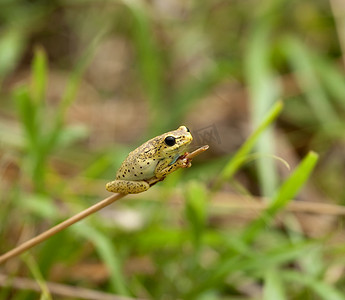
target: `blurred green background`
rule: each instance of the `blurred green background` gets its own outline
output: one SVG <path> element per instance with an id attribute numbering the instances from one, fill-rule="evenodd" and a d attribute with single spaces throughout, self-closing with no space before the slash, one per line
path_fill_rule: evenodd
<path id="1" fill-rule="evenodd" d="M 345 86 L 344 70 L 345 32 L 345 2 L 341 0 L 212 0 L 200 1 L 176 0 L 136 1 L 54 0 L 50 1 L 1 0 L 0 8 L 0 254 L 7 251 L 109 195 L 105 190 L 105 183 L 114 179 L 116 171 L 127 154 L 149 138 L 184 125 L 189 127 L 195 139 L 191 150 L 208 143 L 211 149 L 194 160 L 192 168 L 175 172 L 147 192 L 125 198 L 31 249 L 28 254 L 12 259 L 0 266 L 0 299 L 167 299 L 262 299 L 267 300 L 308 299 L 345 300 L 345 244 L 343 222 L 345 198 L 344 178 Z"/>

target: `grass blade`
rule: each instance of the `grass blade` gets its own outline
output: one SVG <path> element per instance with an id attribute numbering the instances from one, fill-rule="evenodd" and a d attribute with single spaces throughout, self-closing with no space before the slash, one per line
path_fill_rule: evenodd
<path id="1" fill-rule="evenodd" d="M 55 119 L 53 120 L 54 124 L 49 135 L 44 144 L 45 152 L 48 153 L 52 151 L 57 144 L 62 132 L 63 122 L 66 112 L 66 111 L 75 99 L 82 77 L 92 58 L 97 45 L 107 31 L 107 28 L 106 28 L 98 34 L 90 44 L 86 50 L 83 57 L 79 60 L 72 73 L 71 74 L 66 87 L 60 103 L 58 109 Z"/>
<path id="2" fill-rule="evenodd" d="M 20 58 L 24 49 L 25 43 L 25 35 L 18 30 L 14 29 L 9 29 L 6 31 L 2 31 L 0 41 L 0 88 L 2 79 L 10 72 L 14 69 Z"/>
<path id="3" fill-rule="evenodd" d="M 269 269 L 265 275 L 264 298 L 262 299 L 267 300 L 286 300 L 285 291 L 284 286 L 281 280 L 280 272 L 278 272 L 278 270 L 274 268 L 270 269 Z"/>
<path id="4" fill-rule="evenodd" d="M 198 250 L 201 244 L 201 241 L 206 221 L 207 209 L 206 207 L 207 203 L 207 196 L 205 188 L 200 184 L 194 182 L 187 188 L 186 200 L 185 213 L 190 226 L 191 231 L 195 249 Z"/>
<path id="5" fill-rule="evenodd" d="M 295 71 L 295 75 L 303 91 L 305 92 L 307 100 L 315 115 L 319 120 L 319 121 L 325 128 L 327 131 L 327 126 L 332 123 L 340 123 L 339 117 L 336 111 L 332 106 L 327 96 L 324 91 L 316 74 L 314 66 L 315 62 L 311 58 L 311 50 L 306 48 L 300 41 L 294 38 L 287 38 L 283 44 L 285 52 L 292 66 Z"/>
<path id="6" fill-rule="evenodd" d="M 315 244 L 310 242 L 306 242 L 302 242 L 287 246 L 286 245 L 280 246 L 278 248 L 261 253 L 254 249 L 248 254 L 246 250 L 245 253 L 240 253 L 235 256 L 233 252 L 223 254 L 213 268 L 203 275 L 202 281 L 191 290 L 186 299 L 191 299 L 201 292 L 211 289 L 215 286 L 217 286 L 223 282 L 225 278 L 240 271 L 243 272 L 256 272 L 258 277 L 263 277 L 267 268 L 274 268 L 292 261 L 299 257 L 306 255 L 310 248 L 315 246 Z"/>
<path id="7" fill-rule="evenodd" d="M 24 129 L 28 145 L 32 150 L 37 148 L 38 138 L 37 110 L 37 106 L 33 102 L 30 96 L 28 91 L 25 87 L 21 87 L 16 90 L 15 95 L 16 104 L 19 116 L 21 120 L 22 125 Z"/>
<path id="8" fill-rule="evenodd" d="M 36 263 L 31 255 L 26 253 L 22 255 L 22 257 L 30 270 L 33 276 L 37 282 L 40 288 L 42 293 L 40 299 L 45 300 L 52 300 L 51 294 L 50 294 L 48 286 L 47 286 L 43 277 L 38 267 L 37 263 Z"/>
<path id="9" fill-rule="evenodd" d="M 123 1 L 128 8 L 133 18 L 133 36 L 137 51 L 137 57 L 138 65 L 140 70 L 141 80 L 148 95 L 149 103 L 151 107 L 150 111 L 151 113 L 151 123 L 153 126 L 152 130 L 155 131 L 157 126 L 156 118 L 160 118 L 163 113 L 163 106 L 164 102 L 161 100 L 163 97 L 163 90 L 164 84 L 163 79 L 161 57 L 158 46 L 155 40 L 153 32 L 150 18 L 148 14 L 148 10 L 139 1 Z"/>
<path id="10" fill-rule="evenodd" d="M 318 280 L 306 275 L 306 274 L 299 273 L 292 271 L 286 271 L 282 273 L 283 278 L 288 281 L 303 285 L 308 287 L 311 289 L 323 299 L 328 300 L 345 300 L 345 297 L 343 293 L 339 291 L 334 287 L 328 284 L 321 280 Z"/>
<path id="11" fill-rule="evenodd" d="M 344 100 L 345 96 L 345 82 L 344 75 L 340 68 L 332 61 L 326 58 L 327 57 L 317 56 L 315 59 L 317 63 L 315 64 L 315 68 L 319 77 L 320 77 L 321 81 L 328 93 L 332 96 L 339 106 L 345 109 L 345 104 Z"/>
<path id="12" fill-rule="evenodd" d="M 282 209 L 294 198 L 301 188 L 306 182 L 315 166 L 318 159 L 318 155 L 314 152 L 309 152 L 307 155 L 290 176 L 283 184 L 280 188 L 267 209 L 262 214 L 259 218 L 250 225 L 244 233 L 243 238 L 249 244 L 261 231 L 265 226 L 269 224 L 277 213 Z"/>
<path id="13" fill-rule="evenodd" d="M 38 104 L 42 103 L 44 99 L 45 95 L 47 78 L 47 60 L 46 55 L 43 49 L 44 48 L 39 47 L 37 48 L 36 48 L 34 57 L 32 65 L 31 91 L 31 94 L 34 101 Z"/>
<path id="14" fill-rule="evenodd" d="M 260 26 L 255 28 L 249 40 L 248 50 L 245 58 L 246 66 L 246 75 L 249 88 L 251 111 L 251 116 L 255 129 L 259 124 L 275 100 L 279 98 L 280 90 L 280 86 L 276 76 L 274 76 L 270 62 L 271 51 L 272 47 L 270 41 L 271 25 L 266 26 Z M 262 191 L 262 195 L 268 197 L 272 196 L 278 185 L 276 165 L 274 161 L 260 157 L 256 162 L 258 173 L 259 183 Z M 274 153 L 274 142 L 273 131 L 269 128 L 263 132 L 257 142 L 256 149 L 261 153 Z"/>
<path id="15" fill-rule="evenodd" d="M 242 146 L 225 166 L 221 173 L 220 179 L 218 181 L 215 185 L 215 189 L 218 189 L 224 182 L 228 180 L 234 175 L 245 160 L 247 156 L 253 148 L 255 144 L 261 135 L 273 122 L 279 115 L 283 107 L 283 103 L 280 101 L 278 101 L 267 114 L 264 119 L 254 132 L 253 132 Z"/>
<path id="16" fill-rule="evenodd" d="M 94 244 L 101 258 L 109 269 L 111 286 L 113 292 L 118 293 L 122 295 L 129 295 L 125 284 L 125 280 L 122 274 L 121 269 L 121 265 L 118 254 L 117 254 L 115 249 L 111 243 L 109 238 L 96 229 L 94 226 L 90 226 L 84 223 L 78 224 L 72 227 L 78 234 L 92 241 Z"/>

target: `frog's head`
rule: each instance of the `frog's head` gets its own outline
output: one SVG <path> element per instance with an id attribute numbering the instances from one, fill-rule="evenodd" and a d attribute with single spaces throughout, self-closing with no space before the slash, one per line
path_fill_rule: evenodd
<path id="1" fill-rule="evenodd" d="M 189 130 L 186 126 L 180 126 L 177 130 L 171 131 L 167 133 L 162 136 L 163 140 L 161 151 L 161 155 L 165 157 L 171 156 L 171 158 L 176 159 L 180 156 L 183 155 L 186 151 L 187 146 L 190 144 L 193 139 L 191 134 Z"/>

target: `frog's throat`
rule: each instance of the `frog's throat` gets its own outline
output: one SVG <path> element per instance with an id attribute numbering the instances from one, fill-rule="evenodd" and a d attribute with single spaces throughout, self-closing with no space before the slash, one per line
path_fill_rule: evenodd
<path id="1" fill-rule="evenodd" d="M 175 163 L 181 155 L 180 154 L 176 154 L 173 159 L 172 162 L 169 163 L 169 165 L 171 165 Z"/>

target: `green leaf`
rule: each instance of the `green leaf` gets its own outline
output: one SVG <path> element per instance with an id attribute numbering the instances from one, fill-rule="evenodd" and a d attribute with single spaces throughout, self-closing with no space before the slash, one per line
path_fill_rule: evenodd
<path id="1" fill-rule="evenodd" d="M 277 101 L 260 124 L 252 134 L 250 135 L 246 141 L 236 153 L 228 162 L 222 170 L 220 178 L 215 185 L 215 189 L 219 188 L 223 183 L 231 178 L 235 174 L 246 159 L 247 156 L 253 148 L 255 144 L 261 135 L 273 122 L 279 115 L 283 107 L 283 103 L 281 101 Z"/>
<path id="2" fill-rule="evenodd" d="M 70 76 L 66 87 L 58 108 L 56 115 L 55 120 L 52 121 L 53 125 L 48 137 L 45 142 L 44 146 L 47 153 L 51 152 L 56 146 L 62 132 L 64 118 L 67 110 L 75 99 L 82 77 L 92 58 L 96 47 L 104 35 L 107 29 L 107 27 L 97 35 L 86 50 L 82 58 L 79 60 Z"/>
<path id="3" fill-rule="evenodd" d="M 25 209 L 33 216 L 37 216 L 40 218 L 45 218 L 51 220 L 52 220 L 56 219 L 57 215 L 57 209 L 52 200 L 52 199 L 46 196 L 38 194 L 24 194 L 20 195 L 19 203 L 23 210 Z"/>
<path id="4" fill-rule="evenodd" d="M 38 284 L 41 290 L 41 295 L 40 299 L 45 300 L 52 300 L 51 293 L 50 295 L 49 289 L 44 279 L 38 266 L 36 262 L 30 254 L 26 253 L 21 256 L 27 265 L 36 281 Z"/>
<path id="5" fill-rule="evenodd" d="M 1 79 L 10 72 L 14 69 L 24 49 L 24 38 L 23 33 L 19 31 L 14 29 L 9 29 L 6 31 L 1 32 L 0 45 L 0 85 L 1 83 Z"/>
<path id="6" fill-rule="evenodd" d="M 162 102 L 162 88 L 164 85 L 162 71 L 161 58 L 158 46 L 155 40 L 152 28 L 151 19 L 145 6 L 141 2 L 135 1 L 124 1 L 129 10 L 133 19 L 133 32 L 132 32 L 137 51 L 137 60 L 142 82 L 149 97 L 151 116 L 151 123 L 156 127 L 156 119 L 163 113 L 162 106 L 164 102 Z"/>
<path id="7" fill-rule="evenodd" d="M 185 213 L 191 229 L 195 248 L 198 248 L 200 244 L 205 224 L 206 220 L 206 211 L 207 197 L 205 188 L 200 184 L 196 182 L 192 182 L 187 189 L 186 200 Z"/>
<path id="8" fill-rule="evenodd" d="M 35 53 L 34 58 L 32 63 L 31 92 L 32 97 L 34 101 L 38 104 L 42 103 L 44 99 L 45 95 L 47 78 L 47 61 L 45 51 L 40 47 L 39 47 L 35 49 Z"/>
<path id="9" fill-rule="evenodd" d="M 220 65 L 214 65 L 206 70 L 201 78 L 192 78 L 185 84 L 172 96 L 170 101 L 169 106 L 171 106 L 171 116 L 168 121 L 171 122 L 170 127 L 179 122 L 189 110 L 193 109 L 193 105 L 197 105 L 196 103 L 207 93 L 212 91 L 212 88 L 218 84 L 223 79 L 229 76 L 229 71 L 225 69 Z"/>
<path id="10" fill-rule="evenodd" d="M 278 191 L 267 209 L 263 212 L 259 218 L 255 221 L 246 229 L 244 233 L 243 238 L 248 244 L 273 220 L 274 216 L 288 204 L 297 194 L 301 188 L 306 182 L 315 166 L 318 159 L 318 155 L 314 152 L 309 152 L 307 155 L 290 176 L 282 185 Z"/>
<path id="11" fill-rule="evenodd" d="M 25 131 L 28 144 L 33 148 L 37 148 L 38 139 L 38 135 L 37 112 L 37 106 L 33 102 L 29 94 L 27 89 L 25 87 L 21 87 L 16 90 L 14 95 L 16 102 L 17 109 L 23 126 Z"/>
<path id="12" fill-rule="evenodd" d="M 265 277 L 264 294 L 263 299 L 266 300 L 285 300 L 287 299 L 285 295 L 286 295 L 283 283 L 282 282 L 280 273 L 277 269 L 273 268 L 271 268 L 266 272 Z"/>
<path id="13" fill-rule="evenodd" d="M 257 249 L 253 248 L 249 254 L 246 248 L 243 254 L 239 253 L 235 256 L 233 252 L 227 252 L 218 258 L 217 264 L 216 264 L 210 269 L 203 274 L 204 279 L 195 288 L 194 287 L 186 299 L 190 299 L 199 293 L 218 285 L 228 277 L 239 272 L 251 272 L 256 274 L 259 278 L 263 277 L 268 268 L 275 268 L 292 261 L 297 258 L 307 254 L 310 248 L 315 246 L 315 243 L 307 242 L 303 242 L 290 245 L 285 245 L 260 253 Z"/>
<path id="14" fill-rule="evenodd" d="M 271 58 L 272 45 L 270 35 L 273 28 L 271 26 L 256 26 L 248 40 L 247 53 L 245 57 L 246 69 L 246 76 L 249 88 L 251 111 L 251 116 L 254 127 L 258 126 L 276 99 L 279 99 L 280 89 L 280 83 L 274 73 L 270 62 Z M 276 166 L 274 160 L 269 160 L 259 157 L 256 161 L 259 181 L 263 196 L 270 197 L 276 189 L 278 185 Z M 262 133 L 257 142 L 256 148 L 259 153 L 275 153 L 274 147 L 275 141 L 273 131 L 269 129 Z"/>
<path id="15" fill-rule="evenodd" d="M 323 299 L 328 300 L 345 300 L 344 294 L 331 285 L 326 283 L 325 281 L 319 280 L 305 274 L 292 271 L 282 271 L 282 277 L 287 281 L 293 282 L 299 284 L 301 284 L 311 289 Z"/>
<path id="16" fill-rule="evenodd" d="M 286 38 L 282 45 L 286 54 L 295 72 L 295 75 L 300 85 L 302 90 L 306 95 L 307 100 L 315 115 L 319 120 L 320 124 L 327 130 L 327 126 L 332 123 L 340 123 L 339 117 L 336 111 L 332 106 L 324 90 L 316 73 L 314 65 L 316 62 L 312 60 L 312 51 L 309 49 L 297 39 L 292 37 Z"/>
<path id="17" fill-rule="evenodd" d="M 151 252 L 159 250 L 163 248 L 175 248 L 182 243 L 187 241 L 190 237 L 179 229 L 153 227 L 154 228 L 144 231 L 146 232 L 137 236 L 135 241 L 137 246 L 142 250 Z"/>
<path id="18" fill-rule="evenodd" d="M 328 59 L 324 56 L 316 56 L 315 59 L 317 63 L 314 65 L 318 75 L 321 79 L 321 83 L 325 86 L 325 88 L 328 92 L 337 102 L 345 110 L 345 82 L 344 73 L 341 68 L 337 65 L 337 63 L 332 61 Z"/>
<path id="19" fill-rule="evenodd" d="M 98 230 L 94 227 L 83 222 L 71 227 L 71 228 L 80 235 L 88 239 L 93 242 L 101 258 L 109 270 L 111 286 L 113 291 L 122 295 L 129 295 L 126 287 L 125 280 L 121 270 L 121 262 L 120 257 L 116 249 L 112 244 L 110 239 L 104 234 Z"/>
<path id="20" fill-rule="evenodd" d="M 59 140 L 58 138 L 56 147 L 66 147 L 72 144 L 77 141 L 79 141 L 87 137 L 89 132 L 87 127 L 81 124 L 79 125 L 73 125 L 63 128 L 61 128 L 61 131 L 59 135 Z"/>

